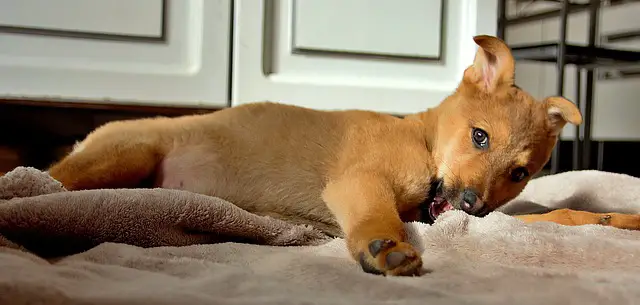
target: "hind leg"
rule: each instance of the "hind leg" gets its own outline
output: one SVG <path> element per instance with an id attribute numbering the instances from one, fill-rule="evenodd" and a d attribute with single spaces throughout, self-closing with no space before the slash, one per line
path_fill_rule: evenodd
<path id="1" fill-rule="evenodd" d="M 520 219 L 527 223 L 542 222 L 544 221 L 557 223 L 563 225 L 576 226 L 590 224 L 597 224 L 611 226 L 623 229 L 640 230 L 640 215 L 632 214 L 610 213 L 596 213 L 567 209 L 559 209 L 543 214 L 537 214 L 519 215 L 515 217 Z"/>
<path id="2" fill-rule="evenodd" d="M 131 134 L 119 134 L 109 133 L 105 134 L 91 135 L 81 145 L 82 149 L 76 149 L 57 163 L 50 167 L 48 171 L 51 176 L 62 183 L 69 190 L 112 188 L 130 188 L 138 186 L 141 182 L 153 174 L 155 168 L 161 157 L 159 150 L 153 143 L 137 141 Z"/>

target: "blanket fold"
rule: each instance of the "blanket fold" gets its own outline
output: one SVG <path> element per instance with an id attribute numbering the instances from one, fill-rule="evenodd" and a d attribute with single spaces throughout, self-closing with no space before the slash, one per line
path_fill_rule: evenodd
<path id="1" fill-rule="evenodd" d="M 577 171 L 534 179 L 517 198 L 499 210 L 480 219 L 458 211 L 447 211 L 434 224 L 406 223 L 409 239 L 421 252 L 427 274 L 420 277 L 381 277 L 362 272 L 349 256 L 343 239 L 330 239 L 314 229 L 251 214 L 221 199 L 181 191 L 154 189 L 68 191 L 44 172 L 22 166 L 0 178 L 0 304 L 95 304 L 99 305 L 142 304 L 357 304 L 474 304 L 639 304 L 640 297 L 640 232 L 593 225 L 570 227 L 547 223 L 526 224 L 508 215 L 562 208 L 640 213 L 640 179 L 624 175 L 594 171 Z"/>
<path id="2" fill-rule="evenodd" d="M 245 211 L 230 203 L 221 199 L 178 190 L 158 189 L 138 189 L 92 190 L 68 192 L 60 184 L 45 173 L 32 168 L 19 167 L 0 178 L 0 234 L 5 238 L 43 257 L 61 256 L 81 252 L 104 242 L 123 243 L 142 247 L 177 246 L 233 241 L 238 241 L 281 246 L 315 244 L 327 239 L 325 235 L 313 228 L 293 225 L 273 218 L 258 216 Z"/>

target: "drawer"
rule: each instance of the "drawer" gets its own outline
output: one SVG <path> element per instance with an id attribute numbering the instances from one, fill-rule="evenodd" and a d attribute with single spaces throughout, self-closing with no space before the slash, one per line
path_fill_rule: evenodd
<path id="1" fill-rule="evenodd" d="M 139 0 L 133 1 L 121 0 L 0 0 L 0 30 L 10 30 L 19 32 L 38 31 L 68 32 L 90 34 L 105 34 L 110 35 L 152 37 L 160 38 L 162 34 L 163 22 L 163 0 Z"/>

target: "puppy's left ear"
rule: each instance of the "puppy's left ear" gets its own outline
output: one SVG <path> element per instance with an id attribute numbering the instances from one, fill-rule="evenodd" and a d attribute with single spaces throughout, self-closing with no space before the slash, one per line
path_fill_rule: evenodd
<path id="1" fill-rule="evenodd" d="M 548 97 L 542 102 L 547 113 L 550 130 L 554 136 L 559 134 L 564 126 L 568 123 L 575 125 L 581 124 L 583 119 L 579 110 L 573 102 L 561 97 Z"/>
<path id="2" fill-rule="evenodd" d="M 479 47 L 476 53 L 473 65 L 466 69 L 464 75 L 464 80 L 473 84 L 481 90 L 489 93 L 493 93 L 497 87 L 505 85 L 510 87 L 514 83 L 515 65 L 513 57 L 509 48 L 501 39 L 493 36 L 483 35 L 473 37 L 474 41 Z"/>

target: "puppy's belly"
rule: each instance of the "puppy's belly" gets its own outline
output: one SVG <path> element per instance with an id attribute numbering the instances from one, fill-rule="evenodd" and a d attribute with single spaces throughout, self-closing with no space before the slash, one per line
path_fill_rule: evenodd
<path id="1" fill-rule="evenodd" d="M 218 172 L 216 159 L 214 155 L 205 153 L 198 150 L 183 150 L 171 153 L 162 161 L 157 169 L 154 186 L 163 188 L 184 190 L 207 195 L 212 195 L 212 187 L 216 182 L 214 178 L 215 173 Z"/>
<path id="2" fill-rule="evenodd" d="M 300 224 L 309 224 L 332 235 L 340 235 L 341 233 L 333 216 L 321 199 L 321 180 L 308 173 L 299 172 L 288 175 L 277 169 L 266 167 L 262 169 L 256 169 L 249 160 L 239 164 L 216 154 L 215 150 L 193 147 L 173 151 L 165 157 L 156 171 L 154 187 L 184 190 L 217 197 L 224 199 L 250 212 L 260 215 L 270 216 Z"/>

